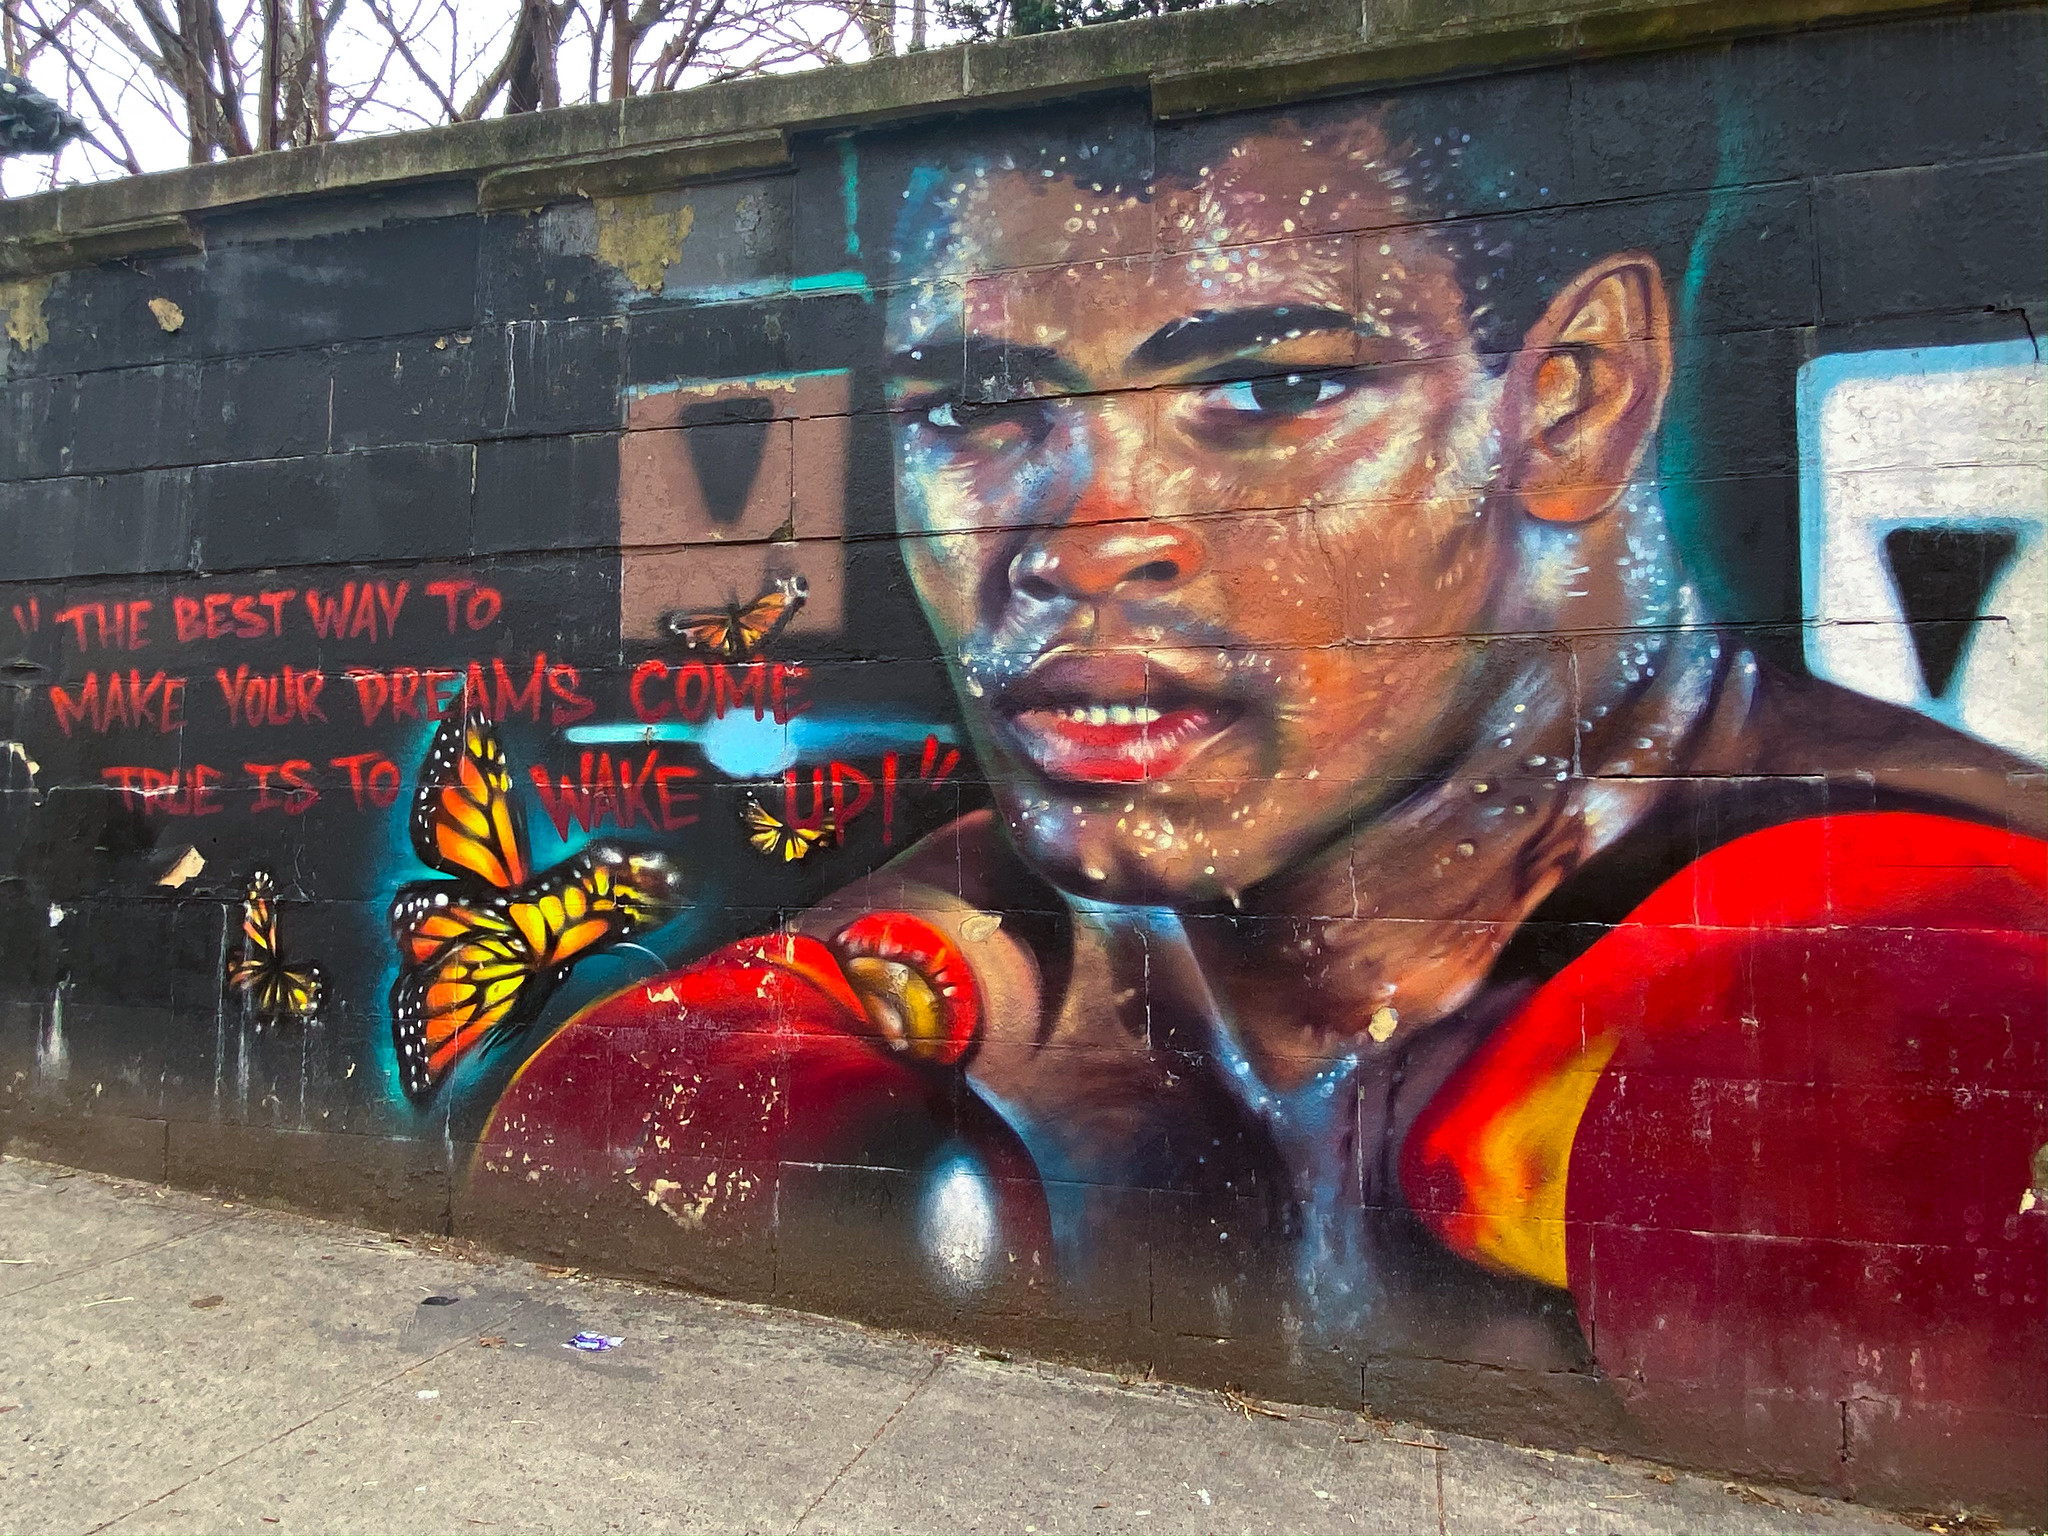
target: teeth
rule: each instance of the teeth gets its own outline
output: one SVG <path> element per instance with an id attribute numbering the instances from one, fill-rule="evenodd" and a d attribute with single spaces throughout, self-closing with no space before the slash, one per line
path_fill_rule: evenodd
<path id="1" fill-rule="evenodd" d="M 1148 726 L 1158 723 L 1162 715 L 1158 709 L 1143 705 L 1082 706 L 1070 705 L 1058 709 L 1054 712 L 1061 718 L 1071 723 L 1098 726 Z"/>

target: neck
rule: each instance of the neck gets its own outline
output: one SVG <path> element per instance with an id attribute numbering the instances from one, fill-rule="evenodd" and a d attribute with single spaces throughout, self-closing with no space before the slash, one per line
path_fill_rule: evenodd
<path id="1" fill-rule="evenodd" d="M 1561 883 L 1645 816 L 1686 765 L 1686 749 L 1725 662 L 1721 637 L 1701 621 L 1696 598 L 1679 573 L 1654 493 L 1639 491 L 1594 524 L 1568 529 L 1528 522 L 1515 588 L 1533 596 L 1502 628 L 1542 638 L 1489 641 L 1499 660 L 1475 680 L 1459 745 L 1423 786 L 1368 812 L 1338 845 L 1246 896 L 1245 915 L 1268 920 L 1196 925 L 1190 941 L 1212 991 L 1229 1013 L 1248 1058 L 1267 1083 L 1282 1088 L 1304 1082 L 1334 1054 L 1355 1050 L 1388 1066 L 1414 1035 L 1471 1002 L 1517 928 Z"/>

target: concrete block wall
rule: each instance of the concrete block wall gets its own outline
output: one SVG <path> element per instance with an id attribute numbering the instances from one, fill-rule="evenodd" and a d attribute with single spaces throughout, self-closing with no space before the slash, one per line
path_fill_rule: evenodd
<path id="1" fill-rule="evenodd" d="M 0 303 L 0 1135 L 8 1149 L 709 1290 L 1552 1444 L 1596 1444 L 1913 1507 L 2048 1508 L 2048 1004 L 2048 378 L 2036 348 L 2048 275 L 2040 9 L 1830 12 L 1623 6 L 1358 19 L 1294 1 L 217 167 L 10 203 Z"/>

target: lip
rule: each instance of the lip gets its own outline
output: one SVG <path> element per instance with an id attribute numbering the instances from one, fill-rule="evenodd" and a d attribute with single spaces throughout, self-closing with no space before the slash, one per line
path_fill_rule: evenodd
<path id="1" fill-rule="evenodd" d="M 1073 783 L 1125 786 L 1174 776 L 1234 724 L 1244 712 L 1240 703 L 1134 654 L 1064 655 L 1043 662 L 999 695 L 994 706 L 1013 744 L 1049 779 Z"/>

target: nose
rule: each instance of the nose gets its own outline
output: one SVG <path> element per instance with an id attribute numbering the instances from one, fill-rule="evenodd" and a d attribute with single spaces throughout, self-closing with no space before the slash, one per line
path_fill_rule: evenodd
<path id="1" fill-rule="evenodd" d="M 1134 433 L 1119 431 L 1100 404 L 1089 416 L 1085 448 L 1075 455 L 1075 468 L 1084 477 L 1062 522 L 1036 534 L 1009 564 L 1011 590 L 1035 600 L 1099 601 L 1114 595 L 1152 597 L 1191 581 L 1204 564 L 1204 544 L 1192 527 L 1158 516 L 1138 493 L 1139 469 Z"/>
<path id="2" fill-rule="evenodd" d="M 1190 531 L 1168 522 L 1135 521 L 1106 524 L 1098 522 L 1065 525 L 1040 535 L 1011 562 L 1010 574 L 1012 589 L 1038 601 L 1062 598 L 1096 602 L 1114 595 L 1133 596 L 1162 594 L 1189 581 L 1202 566 L 1201 544 Z"/>

